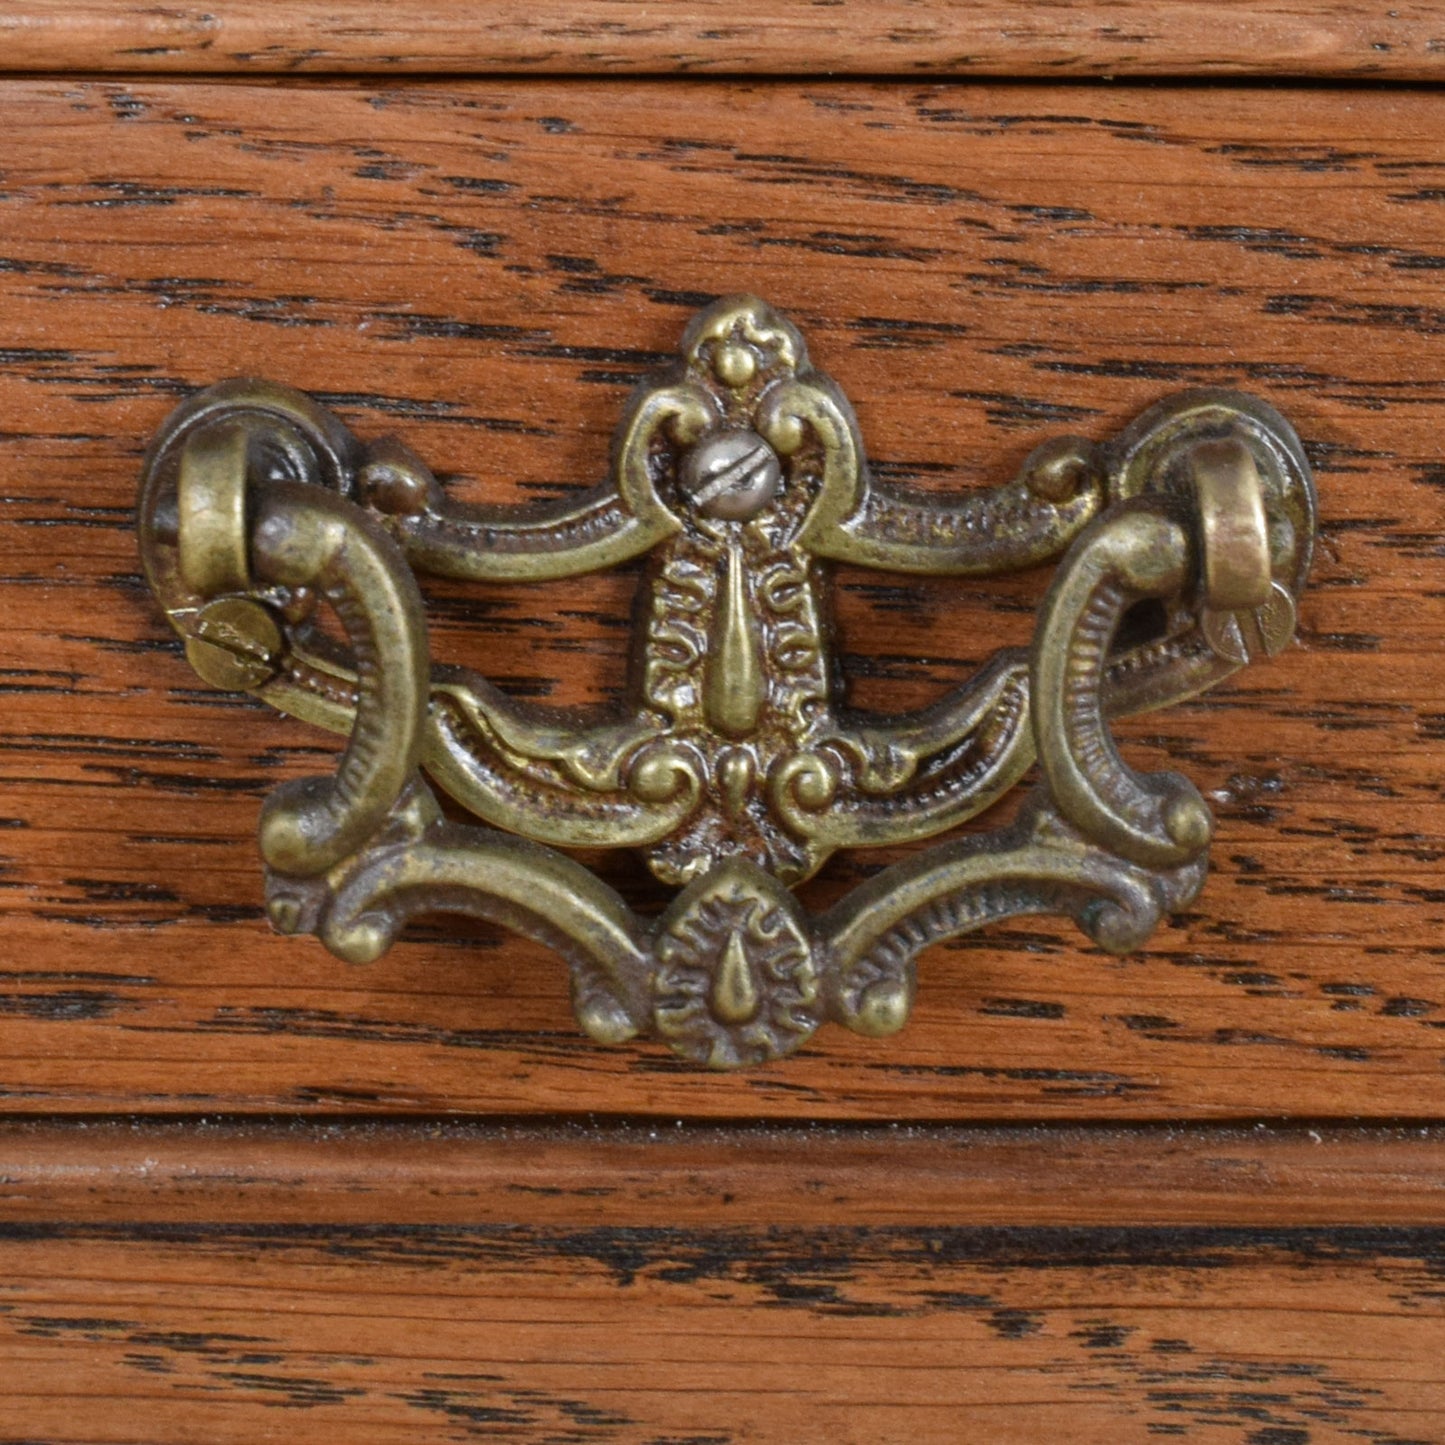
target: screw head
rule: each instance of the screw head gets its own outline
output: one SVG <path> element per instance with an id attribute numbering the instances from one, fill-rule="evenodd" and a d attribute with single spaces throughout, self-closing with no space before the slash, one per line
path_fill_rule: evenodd
<path id="1" fill-rule="evenodd" d="M 1292 596 L 1282 584 L 1273 582 L 1266 602 L 1261 607 L 1236 611 L 1219 611 L 1206 607 L 1202 612 L 1200 620 L 1203 635 L 1213 651 L 1227 662 L 1242 666 L 1260 657 L 1272 657 L 1283 651 L 1295 634 L 1296 610 Z"/>
<path id="2" fill-rule="evenodd" d="M 782 466 L 774 449 L 752 430 L 726 429 L 715 433 L 689 451 L 680 467 L 680 483 L 687 498 L 704 515 L 721 520 L 743 521 L 757 514 L 775 498 L 782 482 Z"/>
<path id="3" fill-rule="evenodd" d="M 195 671 L 209 684 L 230 691 L 248 691 L 263 685 L 277 674 L 284 647 L 282 631 L 268 608 L 250 598 L 232 596 L 215 599 L 202 607 L 186 645 L 187 657 Z"/>

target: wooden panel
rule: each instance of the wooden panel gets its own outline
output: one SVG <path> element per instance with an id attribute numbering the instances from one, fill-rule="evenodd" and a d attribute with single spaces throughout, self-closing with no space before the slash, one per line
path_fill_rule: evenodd
<path id="1" fill-rule="evenodd" d="M 0 186 L 0 393 L 5 721 L 0 727 L 6 952 L 0 1014 L 10 1109 L 391 1110 L 926 1119 L 1230 1116 L 1439 1116 L 1442 1107 L 1441 672 L 1445 369 L 1443 100 L 1428 93 L 597 83 L 308 88 L 15 81 L 0 88 L 7 147 Z M 680 1067 L 657 1045 L 608 1052 L 575 1035 L 557 962 L 489 931 L 426 928 L 365 971 L 265 931 L 251 830 L 264 791 L 332 755 L 332 741 L 196 683 L 138 580 L 130 513 L 139 451 L 177 397 L 226 373 L 263 373 L 319 393 L 366 435 L 395 429 L 467 493 L 506 500 L 596 478 L 628 387 L 668 354 L 694 305 L 741 287 L 765 294 L 804 324 L 816 357 L 853 397 L 878 467 L 943 488 L 1006 475 L 1042 436 L 1066 429 L 1104 437 L 1165 392 L 1196 383 L 1241 384 L 1279 404 L 1299 426 L 1318 469 L 1325 533 L 1297 648 L 1202 702 L 1127 726 L 1136 761 L 1187 766 L 1218 807 L 1215 872 L 1200 902 L 1131 962 L 1104 957 L 1050 923 L 932 952 L 911 1028 L 884 1044 L 825 1030 L 806 1053 L 760 1073 L 721 1079 Z M 518 693 L 564 702 L 615 696 L 625 658 L 630 577 L 611 576 L 533 590 L 435 588 L 437 655 L 481 665 Z M 918 584 L 858 573 L 845 577 L 839 612 L 856 697 L 865 707 L 921 704 L 1001 641 L 1023 641 L 1043 579 Z M 875 859 L 837 860 L 809 895 L 815 902 L 855 880 Z M 639 902 L 656 897 L 633 864 L 612 873 Z"/>
<path id="2" fill-rule="evenodd" d="M 846 5 L 808 0 L 675 0 L 641 9 L 629 0 L 573 0 L 549 4 L 489 3 L 481 24 L 474 4 L 453 0 L 391 0 L 387 3 L 221 0 L 200 8 L 95 0 L 14 0 L 0 16 L 5 68 L 16 70 L 319 72 L 608 73 L 718 72 L 1005 76 L 1200 76 L 1267 75 L 1404 80 L 1438 79 L 1445 71 L 1445 23 L 1436 4 L 1367 4 L 1355 0 L 1065 0 L 1021 4 L 1014 0 L 850 0 Z"/>
<path id="3" fill-rule="evenodd" d="M 1289 1127 L 1080 1129 L 1063 1127 L 935 1129 L 485 1127 L 427 1123 L 234 1124 L 73 1122 L 0 1127 L 0 1217 L 9 1222 L 181 1223 L 198 1219 L 239 1224 L 507 1224 L 519 1220 L 545 1227 L 617 1226 L 1022 1225 L 1410 1226 L 1445 1225 L 1445 1132 L 1438 1128 Z"/>
<path id="4" fill-rule="evenodd" d="M 1438 1359 L 1445 1344 L 1439 1293 L 1445 1242 L 1439 1231 L 969 1230 L 942 1223 L 926 1228 L 607 1229 L 238 1226 L 200 1224 L 142 1227 L 13 1226 L 0 1229 L 0 1404 L 9 1438 L 62 1442 L 247 1442 L 289 1434 L 348 1442 L 485 1440 L 663 1442 L 981 1440 L 1007 1445 L 1181 1438 L 1204 1445 L 1311 1445 L 1358 1439 L 1405 1445 L 1435 1440 L 1445 1401 Z"/>

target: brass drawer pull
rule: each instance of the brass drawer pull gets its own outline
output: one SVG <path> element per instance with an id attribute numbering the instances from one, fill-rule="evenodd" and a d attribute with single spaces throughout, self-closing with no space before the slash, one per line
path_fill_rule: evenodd
<path id="1" fill-rule="evenodd" d="M 794 1051 L 825 1018 L 877 1037 L 904 1025 L 914 993 L 914 957 L 929 943 L 1024 913 L 1065 913 L 1104 948 L 1129 951 L 1203 886 L 1212 822 L 1201 793 L 1179 773 L 1135 773 L 1116 752 L 1108 719 L 1186 700 L 1290 641 L 1316 526 L 1311 472 L 1292 428 L 1268 405 L 1238 393 L 1196 390 L 1159 403 L 1105 447 L 1069 437 L 1044 443 L 1012 481 L 946 499 L 882 486 L 869 472 L 853 413 L 838 387 L 811 366 L 799 331 L 760 300 L 721 300 L 693 318 L 674 368 L 634 398 L 619 431 L 611 480 L 562 502 L 516 509 L 451 503 L 422 462 L 396 440 L 366 445 L 304 394 L 265 382 L 227 381 L 186 401 L 167 420 L 145 459 L 139 527 L 147 577 L 201 677 L 349 737 L 336 774 L 285 785 L 267 798 L 259 825 L 269 916 L 282 932 L 314 932 L 335 955 L 360 963 L 380 956 L 412 915 L 443 909 L 495 920 L 555 947 L 570 964 L 577 1020 L 600 1042 L 655 1032 L 683 1057 L 717 1069 L 755 1064 Z M 475 672 L 432 664 L 416 571 L 477 580 L 562 578 L 611 566 L 649 552 L 634 690 L 625 710 L 600 726 L 513 701 Z M 998 650 L 972 679 L 924 710 L 895 718 L 848 711 L 833 685 L 826 564 L 834 560 L 898 572 L 981 576 L 1061 557 L 1030 648 Z M 1041 779 L 1012 825 L 939 843 L 885 869 L 820 916 L 809 916 L 790 892 L 836 851 L 934 837 L 977 815 L 1013 786 L 1037 758 Z M 660 917 L 644 917 L 560 847 L 641 848 L 654 875 L 680 891 Z M 435 786 L 483 822 L 465 826 L 442 817 Z M 317 619 L 324 603 L 340 622 L 346 644 L 330 640 Z"/>

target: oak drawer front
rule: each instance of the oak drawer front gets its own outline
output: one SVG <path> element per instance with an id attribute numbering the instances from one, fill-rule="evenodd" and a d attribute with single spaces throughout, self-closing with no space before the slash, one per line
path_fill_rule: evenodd
<path id="1" fill-rule="evenodd" d="M 1442 1101 L 1440 700 L 1437 664 L 1445 395 L 1440 100 L 1424 93 L 763 83 L 147 84 L 9 81 L 0 90 L 9 145 L 0 183 L 0 430 L 7 473 L 3 514 L 6 961 L 0 981 L 0 1043 L 11 1110 L 392 1110 L 918 1119 L 1436 1114 Z M 884 1043 L 825 1029 L 802 1055 L 736 1078 L 694 1073 L 654 1043 L 604 1050 L 574 1032 L 564 970 L 544 950 L 449 919 L 415 929 L 383 961 L 360 970 L 266 928 L 253 835 L 260 797 L 335 751 L 332 739 L 196 682 L 139 578 L 131 518 L 140 450 L 177 398 L 224 375 L 262 374 L 312 391 L 365 435 L 399 434 L 466 496 L 515 501 L 597 481 L 627 391 L 668 356 L 695 306 L 745 287 L 789 311 L 855 404 L 876 470 L 944 490 L 1002 478 L 1047 434 L 1109 435 L 1162 394 L 1189 385 L 1241 386 L 1275 403 L 1299 429 L 1319 478 L 1323 538 L 1294 649 L 1198 702 L 1120 728 L 1142 767 L 1183 763 L 1215 805 L 1220 826 L 1204 895 L 1132 960 L 1110 959 L 1054 923 L 1004 929 L 926 954 L 910 1028 Z M 534 587 L 430 587 L 436 654 L 479 667 L 518 695 L 563 703 L 613 700 L 623 680 L 635 573 Z M 853 700 L 891 710 L 923 704 L 1001 644 L 1026 641 L 1045 578 L 920 582 L 844 570 L 837 605 Z M 805 895 L 829 899 L 882 859 L 838 856 Z M 639 907 L 663 897 L 623 858 L 600 864 Z"/>
<path id="2" fill-rule="evenodd" d="M 408 1227 L 279 1225 L 259 1230 L 200 1221 L 163 1230 L 121 1224 L 93 1233 L 51 1223 L 4 1250 L 9 1304 L 0 1339 L 24 1365 L 1 1385 L 12 1417 L 39 1438 L 246 1445 L 285 1424 L 306 1439 L 335 1435 L 366 1445 L 415 1439 L 626 1442 L 835 1438 L 853 1445 L 907 1438 L 946 1445 L 965 1428 L 992 1442 L 1029 1442 L 1052 1430 L 1086 1445 L 1170 1438 L 1235 1445 L 1370 1439 L 1427 1442 L 1445 1401 L 1435 1361 L 1442 1333 L 1429 1301 L 1442 1261 L 1438 1231 L 1273 1230 L 1264 1242 L 1244 1231 L 709 1228 Z M 79 1420 L 71 1392 L 83 1380 L 90 1411 Z"/>

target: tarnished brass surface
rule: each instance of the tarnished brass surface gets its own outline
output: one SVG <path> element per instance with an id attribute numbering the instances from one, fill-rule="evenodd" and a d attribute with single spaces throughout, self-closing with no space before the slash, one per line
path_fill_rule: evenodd
<path id="1" fill-rule="evenodd" d="M 1161 402 L 1105 447 L 1071 437 L 1044 442 L 1014 480 L 947 500 L 883 486 L 869 474 L 854 414 L 835 384 L 811 366 L 799 332 L 759 299 L 738 296 L 710 305 L 688 326 L 675 367 L 635 397 L 619 430 L 610 481 L 559 503 L 513 509 L 455 504 L 402 442 L 362 443 L 305 395 L 266 382 L 227 381 L 186 401 L 165 424 L 145 459 L 139 530 L 147 575 L 199 674 L 214 685 L 250 691 L 287 713 L 349 736 L 336 775 L 289 784 L 268 798 L 259 827 L 270 918 L 282 932 L 311 932 L 346 960 L 376 959 L 416 913 L 454 910 L 501 922 L 555 947 L 570 963 L 578 1022 L 606 1043 L 655 1032 L 684 1057 L 717 1069 L 755 1064 L 793 1051 L 828 1017 L 871 1036 L 901 1028 L 914 995 L 914 956 L 929 943 L 1020 913 L 1064 913 L 1107 949 L 1130 950 L 1202 887 L 1212 821 L 1200 792 L 1178 773 L 1138 774 L 1118 756 L 1108 718 L 1180 702 L 1289 643 L 1316 525 L 1310 471 L 1291 427 L 1265 403 L 1234 393 L 1198 390 Z M 612 719 L 572 723 L 507 697 L 478 673 L 433 665 L 414 570 L 474 580 L 559 578 L 611 566 L 647 553 L 633 695 Z M 850 712 L 836 690 L 828 617 L 829 562 L 909 572 L 981 576 L 1061 557 L 1030 649 L 1001 649 L 966 683 L 919 712 L 890 718 Z M 935 845 L 881 872 L 819 918 L 806 915 L 791 892 L 836 850 L 930 838 L 980 813 L 1038 760 L 1042 779 L 1012 826 Z M 641 848 L 654 875 L 680 891 L 660 918 L 643 917 L 560 847 Z M 435 786 L 483 822 L 465 826 L 442 817 Z M 323 605 L 336 615 L 347 644 L 331 642 L 317 619 Z"/>

